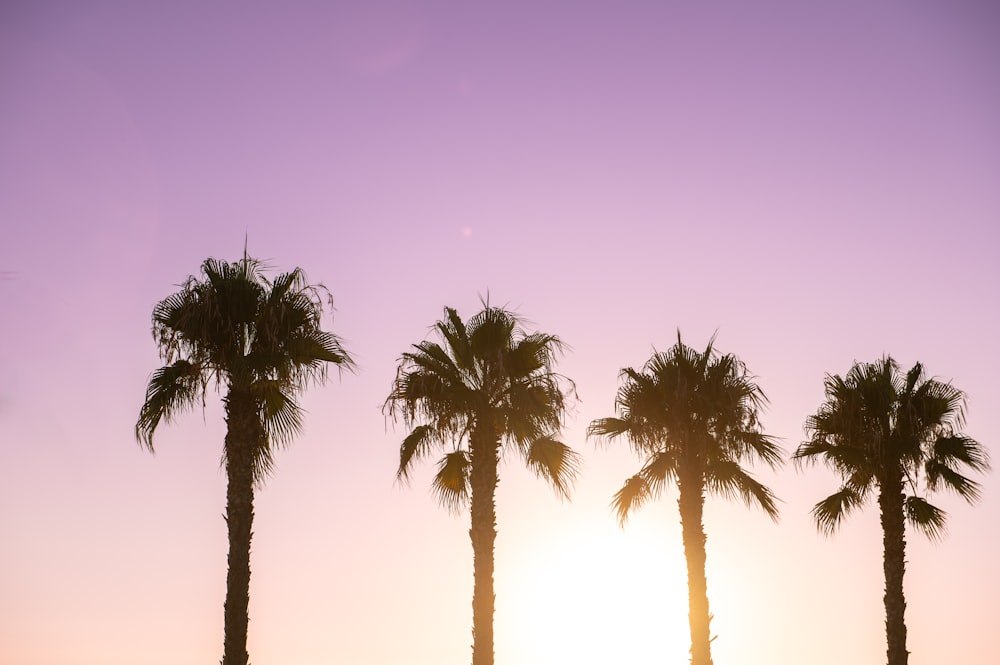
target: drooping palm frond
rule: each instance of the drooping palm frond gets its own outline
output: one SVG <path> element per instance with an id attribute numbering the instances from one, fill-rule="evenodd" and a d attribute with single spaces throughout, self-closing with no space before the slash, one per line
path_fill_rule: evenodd
<path id="1" fill-rule="evenodd" d="M 427 455 L 437 441 L 435 437 L 436 433 L 435 428 L 429 425 L 420 425 L 413 428 L 410 434 L 405 437 L 400 447 L 400 459 L 397 474 L 397 480 L 405 482 L 409 479 L 409 474 L 413 463 Z"/>
<path id="2" fill-rule="evenodd" d="M 448 453 L 441 459 L 438 465 L 438 470 L 432 482 L 432 490 L 442 505 L 451 512 L 456 513 L 460 511 L 467 505 L 470 494 L 470 478 L 471 462 L 466 451 L 459 450 Z"/>
<path id="3" fill-rule="evenodd" d="M 976 441 L 967 436 L 953 434 L 950 426 L 942 429 L 942 435 L 936 438 L 929 447 L 924 467 L 928 489 L 932 491 L 943 488 L 953 491 L 970 503 L 977 501 L 981 496 L 981 488 L 979 483 L 960 473 L 957 469 L 962 466 L 983 474 L 991 469 L 988 451 Z"/>
<path id="4" fill-rule="evenodd" d="M 205 393 L 205 383 L 201 366 L 184 359 L 180 359 L 155 371 L 149 381 L 145 397 L 135 429 L 136 438 L 152 452 L 153 448 L 152 436 L 161 421 L 170 422 L 177 415 L 195 406 Z"/>
<path id="5" fill-rule="evenodd" d="M 548 481 L 560 497 L 568 499 L 573 486 L 582 466 L 582 457 L 567 445 L 549 436 L 543 436 L 538 438 L 530 444 L 524 457 L 526 465 L 539 477 Z"/>
<path id="6" fill-rule="evenodd" d="M 925 498 L 916 496 L 906 496 L 904 508 L 907 521 L 927 536 L 930 540 L 940 540 L 945 534 L 946 513 L 940 509 L 927 502 Z"/>
<path id="7" fill-rule="evenodd" d="M 951 465 L 951 460 L 946 461 L 933 458 L 926 460 L 924 467 L 926 476 L 927 487 L 931 492 L 943 488 L 948 489 L 956 493 L 968 502 L 973 503 L 981 498 L 981 489 L 979 483 L 955 470 Z"/>
<path id="8" fill-rule="evenodd" d="M 733 460 L 723 459 L 714 459 L 707 462 L 705 472 L 706 487 L 712 492 L 731 499 L 738 498 L 749 506 L 757 505 L 763 509 L 765 513 L 776 522 L 778 518 L 778 510 L 775 496 L 771 490 L 755 479 Z"/>
<path id="9" fill-rule="evenodd" d="M 845 485 L 837 492 L 817 503 L 811 512 L 820 531 L 829 536 L 836 531 L 843 519 L 856 509 L 861 506 L 865 497 L 854 488 Z"/>
<path id="10" fill-rule="evenodd" d="M 737 459 L 750 459 L 764 463 L 773 469 L 779 467 L 784 461 L 784 452 L 776 439 L 752 428 L 737 426 L 731 431 L 727 432 L 727 439 L 726 446 L 734 455 Z"/>
<path id="11" fill-rule="evenodd" d="M 627 479 L 620 490 L 615 493 L 611 504 L 616 514 L 620 526 L 624 525 L 630 513 L 654 498 L 649 485 L 648 479 L 640 473 Z"/>
<path id="12" fill-rule="evenodd" d="M 261 422 L 270 441 L 280 446 L 286 445 L 301 431 L 303 423 L 303 411 L 296 401 L 286 382 L 278 379 L 261 379 L 253 383 L 249 390 L 259 406 Z"/>
<path id="13" fill-rule="evenodd" d="M 643 479 L 650 499 L 654 500 L 659 498 L 670 484 L 678 484 L 678 475 L 683 465 L 681 458 L 684 454 L 684 450 L 674 447 L 668 447 L 651 455 L 637 475 Z"/>
<path id="14" fill-rule="evenodd" d="M 956 465 L 962 464 L 978 472 L 987 472 L 990 468 L 990 461 L 988 451 L 976 441 L 969 437 L 947 433 L 936 438 L 929 450 L 929 459 L 952 468 Z"/>

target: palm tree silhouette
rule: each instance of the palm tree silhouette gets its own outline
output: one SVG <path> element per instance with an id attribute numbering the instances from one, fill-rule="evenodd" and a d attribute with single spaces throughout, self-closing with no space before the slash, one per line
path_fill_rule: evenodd
<path id="1" fill-rule="evenodd" d="M 682 343 L 679 331 L 677 343 L 667 351 L 654 353 L 640 371 L 627 367 L 619 374 L 623 380 L 616 399 L 617 417 L 595 419 L 588 428 L 588 436 L 610 441 L 625 435 L 635 452 L 646 458 L 643 467 L 616 493 L 612 504 L 622 525 L 632 510 L 659 496 L 669 483 L 678 487 L 678 503 L 688 575 L 691 664 L 711 665 L 710 615 L 705 571 L 706 539 L 702 517 L 706 492 L 740 498 L 749 505 L 758 504 L 775 521 L 778 513 L 773 493 L 742 468 L 740 463 L 757 458 L 773 467 L 781 462 L 781 450 L 774 441 L 760 431 L 758 413 L 766 398 L 742 363 L 733 355 L 719 355 L 713 350 L 714 337 L 702 353 Z"/>
<path id="2" fill-rule="evenodd" d="M 168 421 L 204 400 L 210 382 L 225 388 L 224 402 L 227 428 L 222 454 L 228 478 L 226 515 L 229 543 L 223 665 L 247 665 L 247 633 L 250 569 L 249 565 L 255 483 L 258 487 L 272 468 L 275 446 L 287 444 L 302 427 L 302 412 L 295 395 L 311 383 L 324 381 L 328 364 L 352 370 L 353 362 L 336 336 L 321 329 L 324 296 L 329 296 L 324 287 L 308 285 L 301 269 L 278 275 L 272 282 L 263 275 L 260 262 L 245 255 L 233 264 L 209 258 L 201 265 L 201 277 L 190 276 L 178 291 L 156 304 L 152 314 L 152 333 L 166 364 L 151 375 L 135 429 L 137 439 L 152 452 L 154 432 L 161 421 Z"/>
<path id="3" fill-rule="evenodd" d="M 470 535 L 474 564 L 472 665 L 492 665 L 494 661 L 493 621 L 494 613 L 494 545 L 496 537 L 495 490 L 499 482 L 498 465 L 504 452 L 517 452 L 532 471 L 549 482 L 560 496 L 567 497 L 579 468 L 579 456 L 566 445 L 554 438 L 562 423 L 566 409 L 567 390 L 572 390 L 572 383 L 554 371 L 555 357 L 564 349 L 560 339 L 550 334 L 524 332 L 516 314 L 484 303 L 484 309 L 464 323 L 454 309 L 446 307 L 443 319 L 434 326 L 441 343 L 424 340 L 402 355 L 394 384 L 384 406 L 389 416 L 400 417 L 411 431 L 401 443 L 397 479 L 405 482 L 414 463 L 437 449 L 444 449 L 432 487 L 443 505 L 456 512 L 468 504 L 472 507 Z"/>
<path id="4" fill-rule="evenodd" d="M 979 484 L 959 472 L 962 466 L 982 473 L 989 468 L 988 455 L 978 442 L 958 432 L 964 421 L 965 394 L 950 384 L 926 378 L 923 366 L 918 363 L 904 375 L 891 356 L 872 363 L 855 363 L 845 377 L 826 375 L 824 404 L 805 423 L 810 438 L 793 453 L 797 464 L 822 460 L 843 478 L 840 490 L 816 504 L 811 512 L 821 532 L 832 534 L 847 515 L 864 504 L 873 495 L 877 496 L 883 532 L 887 650 L 888 665 L 907 664 L 904 583 L 905 565 L 905 525 L 906 521 L 933 539 L 942 536 L 946 513 L 921 497 L 921 490 L 950 489 L 971 503 L 980 497 Z"/>

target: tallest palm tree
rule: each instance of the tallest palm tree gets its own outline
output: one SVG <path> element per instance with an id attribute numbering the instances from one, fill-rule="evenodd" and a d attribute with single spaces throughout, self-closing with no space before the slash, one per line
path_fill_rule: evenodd
<path id="1" fill-rule="evenodd" d="M 354 364 L 337 337 L 321 328 L 324 288 L 309 285 L 299 268 L 270 280 L 263 275 L 259 262 L 245 255 L 234 264 L 208 258 L 201 267 L 201 277 L 189 277 L 179 290 L 156 305 L 152 314 L 153 334 L 166 365 L 152 373 L 135 430 L 138 440 L 152 451 L 154 433 L 159 424 L 203 402 L 210 382 L 223 388 L 227 428 L 222 457 L 228 478 L 226 515 L 229 543 L 223 665 L 246 665 L 251 542 L 254 489 L 272 468 L 274 447 L 286 443 L 301 429 L 302 412 L 294 397 L 310 383 L 324 380 L 328 364 L 350 369 Z"/>
<path id="2" fill-rule="evenodd" d="M 979 498 L 979 484 L 959 472 L 965 468 L 980 472 L 989 469 L 987 453 L 978 442 L 960 433 L 965 405 L 965 394 L 950 384 L 927 378 L 920 363 L 904 374 L 891 357 L 872 363 L 855 363 L 845 377 L 828 375 L 825 381 L 826 400 L 805 425 L 810 438 L 798 448 L 793 457 L 798 463 L 822 460 L 843 478 L 839 491 L 816 504 L 812 513 L 821 531 L 832 534 L 846 516 L 875 495 L 879 507 L 883 537 L 884 598 L 888 665 L 907 665 L 904 584 L 905 565 L 905 527 L 906 521 L 933 539 L 941 535 L 946 515 L 920 494 L 947 488 L 971 503 Z"/>

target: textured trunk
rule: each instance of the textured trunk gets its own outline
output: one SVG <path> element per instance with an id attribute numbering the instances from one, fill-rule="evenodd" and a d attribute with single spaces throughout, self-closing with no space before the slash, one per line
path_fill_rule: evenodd
<path id="1" fill-rule="evenodd" d="M 884 557 L 883 561 L 885 584 L 884 600 L 886 616 L 887 656 L 888 665 L 908 665 L 908 653 L 906 647 L 905 600 L 903 588 L 903 580 L 905 568 L 905 536 L 904 503 L 901 472 L 897 469 L 882 479 L 879 498 L 883 535 Z"/>
<path id="2" fill-rule="evenodd" d="M 254 448 L 261 443 L 263 434 L 255 402 L 247 392 L 231 389 L 226 399 L 226 416 L 228 428 L 225 443 L 225 460 L 228 479 L 226 517 L 229 542 L 227 588 L 224 610 L 224 652 L 222 665 L 248 665 L 247 640 L 250 569 L 249 565 L 253 514 L 253 484 Z"/>
<path id="3" fill-rule="evenodd" d="M 472 665 L 494 665 L 494 647 L 493 624 L 495 605 L 494 580 L 494 550 L 496 535 L 495 492 L 498 482 L 499 441 L 492 423 L 480 423 L 472 435 L 470 448 L 471 456 L 471 521 L 470 536 L 473 552 L 474 576 Z"/>
<path id="4" fill-rule="evenodd" d="M 683 542 L 688 574 L 689 608 L 689 619 L 691 642 L 691 665 L 712 665 L 710 646 L 710 624 L 711 618 L 707 593 L 706 564 L 706 539 L 703 522 L 704 489 L 702 475 L 699 471 L 686 474 L 678 479 L 679 493 L 678 503 L 681 521 Z"/>

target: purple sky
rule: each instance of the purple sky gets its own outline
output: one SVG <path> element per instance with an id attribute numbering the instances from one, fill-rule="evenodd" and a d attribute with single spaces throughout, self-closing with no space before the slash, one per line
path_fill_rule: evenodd
<path id="1" fill-rule="evenodd" d="M 157 456 L 142 452 L 131 435 L 147 379 L 159 362 L 149 331 L 150 309 L 209 256 L 236 260 L 244 246 L 279 270 L 300 266 L 335 294 L 335 329 L 359 361 L 360 371 L 308 392 L 306 432 L 277 458 L 276 474 L 258 496 L 252 564 L 250 650 L 254 665 L 349 663 L 435 665 L 469 662 L 472 574 L 466 521 L 439 508 L 428 490 L 433 463 L 422 468 L 408 488 L 392 483 L 402 429 L 380 414 L 401 352 L 422 339 L 447 304 L 470 316 L 486 293 L 572 346 L 559 368 L 577 382 L 581 399 L 563 434 L 587 461 L 573 501 L 565 504 L 515 463 L 502 469 L 497 556 L 497 665 L 687 662 L 686 581 L 674 492 L 618 529 L 607 503 L 640 463 L 624 450 L 599 450 L 583 436 L 590 419 L 612 415 L 619 368 L 639 365 L 681 333 L 699 347 L 718 329 L 717 347 L 742 357 L 771 399 L 764 426 L 791 450 L 803 439 L 802 423 L 821 403 L 823 375 L 890 353 L 906 366 L 916 361 L 970 394 L 966 432 L 996 451 L 1000 436 L 1000 313 L 1000 10 L 993 2 L 641 2 L 194 3 L 6 1 L 0 4 L 0 620 L 0 661 L 27 665 L 152 665 L 216 661 L 221 653 L 226 550 L 221 408 L 216 401 L 157 433 Z M 850 520 L 834 539 L 817 536 L 807 511 L 837 486 L 828 471 L 758 473 L 783 500 L 780 525 L 740 506 L 710 499 L 706 519 L 715 662 L 768 665 L 874 663 L 884 658 L 880 530 L 874 506 Z M 906 584 L 911 665 L 993 663 L 1000 588 L 1000 484 L 992 474 L 976 507 L 944 494 L 935 501 L 950 512 L 949 535 L 937 544 L 910 535 Z"/>

